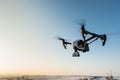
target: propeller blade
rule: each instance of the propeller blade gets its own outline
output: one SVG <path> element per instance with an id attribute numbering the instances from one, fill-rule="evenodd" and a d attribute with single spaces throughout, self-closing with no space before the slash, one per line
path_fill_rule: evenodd
<path id="1" fill-rule="evenodd" d="M 79 20 L 75 20 L 74 22 L 81 26 L 84 25 L 84 27 L 86 23 L 86 19 L 77 19 Z"/>
<path id="2" fill-rule="evenodd" d="M 85 40 L 85 35 L 83 34 L 86 34 L 85 31 L 86 19 L 79 19 L 75 21 L 81 28 L 80 27 L 80 32 L 82 36 L 83 40 Z"/>
<path id="3" fill-rule="evenodd" d="M 63 38 L 59 37 L 58 40 L 65 40 Z"/>
<path id="4" fill-rule="evenodd" d="M 67 40 L 61 37 L 55 37 L 59 40 L 65 41 Z"/>
<path id="5" fill-rule="evenodd" d="M 114 32 L 110 33 L 106 34 L 106 35 L 111 36 L 115 36 L 120 35 L 120 32 Z"/>

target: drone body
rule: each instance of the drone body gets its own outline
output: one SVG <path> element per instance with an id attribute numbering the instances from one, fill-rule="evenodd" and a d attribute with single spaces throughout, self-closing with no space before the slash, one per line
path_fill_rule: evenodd
<path id="1" fill-rule="evenodd" d="M 80 51 L 84 53 L 84 52 L 88 52 L 89 50 L 89 46 L 90 44 L 98 39 L 101 39 L 102 41 L 102 45 L 104 46 L 106 42 L 106 38 L 107 38 L 105 34 L 100 35 L 98 34 L 92 33 L 88 31 L 85 30 L 84 25 L 83 23 L 81 26 L 80 32 L 82 36 L 82 39 L 76 40 L 71 43 L 66 41 L 65 39 L 59 37 L 58 39 L 62 41 L 62 44 L 65 49 L 67 49 L 67 45 L 70 44 L 68 45 L 72 45 L 74 52 L 72 55 L 74 57 L 79 57 L 80 55 L 78 51 Z M 88 34 L 89 35 L 91 36 L 88 38 L 86 38 Z"/>

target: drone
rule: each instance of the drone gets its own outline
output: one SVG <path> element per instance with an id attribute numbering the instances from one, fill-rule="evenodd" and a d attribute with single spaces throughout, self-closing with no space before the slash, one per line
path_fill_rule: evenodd
<path id="1" fill-rule="evenodd" d="M 95 41 L 99 39 L 102 41 L 102 46 L 104 46 L 106 42 L 107 37 L 106 34 L 99 35 L 99 34 L 94 33 L 90 32 L 85 29 L 85 25 L 83 24 L 81 24 L 80 32 L 82 37 L 82 39 L 80 39 L 76 40 L 71 43 L 71 42 L 66 41 L 66 39 L 60 37 L 56 38 L 61 41 L 64 48 L 67 49 L 67 45 L 72 45 L 74 52 L 72 55 L 74 57 L 80 57 L 80 55 L 78 51 L 80 51 L 84 53 L 89 51 L 89 45 Z"/>

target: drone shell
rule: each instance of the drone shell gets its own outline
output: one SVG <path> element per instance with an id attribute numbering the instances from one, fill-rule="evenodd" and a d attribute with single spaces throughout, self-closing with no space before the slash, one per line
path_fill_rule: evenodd
<path id="1" fill-rule="evenodd" d="M 79 43 L 79 42 L 83 41 L 79 39 L 80 40 L 75 40 L 72 44 L 73 47 L 77 47 L 78 49 L 82 49 L 82 47 Z M 83 47 L 83 49 L 84 49 L 84 48 Z"/>

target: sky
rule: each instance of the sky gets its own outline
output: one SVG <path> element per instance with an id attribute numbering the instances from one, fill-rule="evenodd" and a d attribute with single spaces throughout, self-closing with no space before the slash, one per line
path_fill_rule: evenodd
<path id="1" fill-rule="evenodd" d="M 0 75 L 28 75 L 110 75 L 111 73 L 116 76 L 120 76 L 120 53 L 119 49 L 120 42 L 119 44 L 120 38 L 120 0 L 0 0 Z M 59 35 L 64 38 L 71 42 L 72 42 L 78 39 L 81 39 L 81 35 L 79 31 L 80 27 L 77 22 L 82 22 L 82 20 L 86 20 L 86 24 L 85 28 L 89 31 L 99 34 L 107 34 L 107 41 L 104 47 L 102 45 L 101 40 L 97 40 L 97 41 L 90 45 L 90 51 L 84 54 L 80 52 L 81 57 L 72 57 L 73 52 L 72 46 L 67 46 L 67 50 L 65 50 L 59 41 L 54 38 Z"/>

